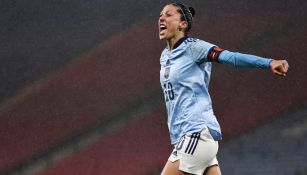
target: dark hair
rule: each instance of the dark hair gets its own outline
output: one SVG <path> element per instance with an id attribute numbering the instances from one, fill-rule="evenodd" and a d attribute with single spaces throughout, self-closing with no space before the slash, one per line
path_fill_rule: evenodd
<path id="1" fill-rule="evenodd" d="M 180 3 L 176 2 L 178 3 L 171 3 L 169 4 L 177 7 L 178 7 L 178 11 L 181 15 L 181 20 L 183 21 L 187 21 L 188 25 L 189 26 L 185 29 L 184 33 L 186 34 L 191 30 L 193 22 L 193 18 L 195 15 L 195 9 L 193 7 L 189 7 L 184 4 Z"/>

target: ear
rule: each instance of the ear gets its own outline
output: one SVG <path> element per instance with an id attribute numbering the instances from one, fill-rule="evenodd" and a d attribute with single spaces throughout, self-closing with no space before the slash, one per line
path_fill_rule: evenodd
<path id="1" fill-rule="evenodd" d="M 187 28 L 188 26 L 188 25 L 187 21 L 181 21 L 179 24 L 179 29 L 182 29 L 180 30 Z"/>

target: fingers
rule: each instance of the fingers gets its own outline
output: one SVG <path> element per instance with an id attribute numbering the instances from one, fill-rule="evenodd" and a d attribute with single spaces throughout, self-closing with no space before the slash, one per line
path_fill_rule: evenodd
<path id="1" fill-rule="evenodd" d="M 287 72 L 289 68 L 289 65 L 287 61 L 285 60 L 283 60 L 282 65 L 284 69 L 284 72 Z"/>
<path id="2" fill-rule="evenodd" d="M 274 74 L 285 77 L 286 75 L 286 73 L 281 71 L 273 71 Z"/>
<path id="3" fill-rule="evenodd" d="M 281 69 L 276 68 L 272 70 L 274 74 L 281 76 L 286 76 L 286 72 L 285 72 L 282 70 L 280 70 L 285 68 L 281 67 L 279 68 Z"/>
<path id="4" fill-rule="evenodd" d="M 286 60 L 282 60 L 281 64 L 282 68 L 283 75 L 286 76 L 286 74 L 289 68 L 289 65 L 287 61 Z"/>
<path id="5" fill-rule="evenodd" d="M 285 60 L 274 60 L 272 63 L 271 68 L 272 72 L 277 75 L 282 76 L 286 76 L 286 74 L 289 68 L 289 65 L 287 61 Z"/>

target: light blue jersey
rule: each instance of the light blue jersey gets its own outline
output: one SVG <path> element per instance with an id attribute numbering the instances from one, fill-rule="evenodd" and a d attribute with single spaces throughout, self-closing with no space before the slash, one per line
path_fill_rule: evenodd
<path id="1" fill-rule="evenodd" d="M 216 140 L 220 140 L 222 139 L 220 126 L 213 112 L 211 99 L 208 90 L 211 71 L 211 62 L 214 61 L 239 67 L 253 67 L 268 68 L 271 60 L 251 55 L 230 52 L 226 50 L 223 50 L 210 43 L 197 39 L 186 37 L 177 42 L 172 51 L 164 49 L 161 55 L 160 62 L 161 66 L 160 75 L 160 81 L 164 94 L 168 118 L 168 126 L 172 144 L 176 144 L 183 135 L 202 131 L 206 127 L 208 127 L 212 136 Z"/>

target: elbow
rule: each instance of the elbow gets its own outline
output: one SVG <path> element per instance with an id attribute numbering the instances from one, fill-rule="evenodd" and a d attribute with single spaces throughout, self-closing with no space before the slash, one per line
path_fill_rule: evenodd
<path id="1" fill-rule="evenodd" d="M 239 53 L 237 52 L 231 52 L 227 50 L 224 50 L 221 54 L 219 60 L 219 61 L 221 64 L 225 64 L 230 65 L 235 67 L 239 67 L 238 60 L 237 62 Z"/>

